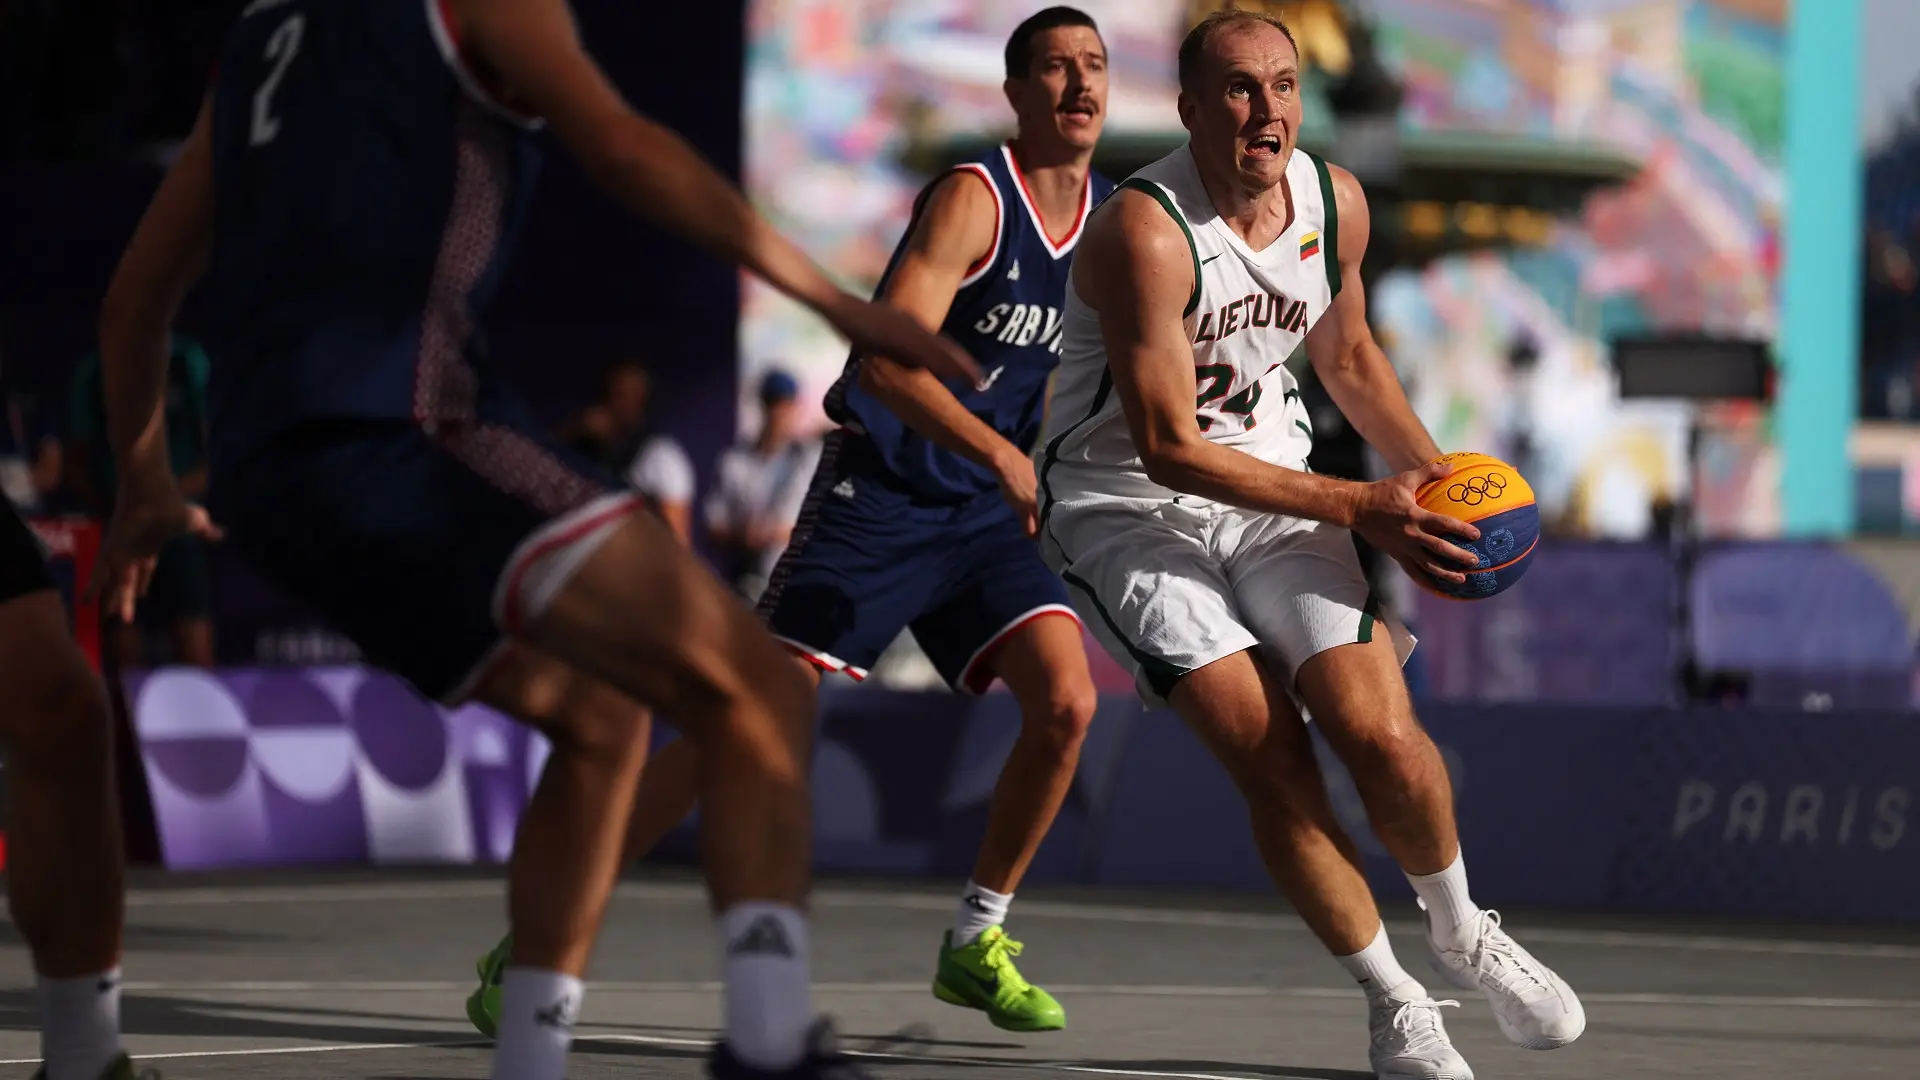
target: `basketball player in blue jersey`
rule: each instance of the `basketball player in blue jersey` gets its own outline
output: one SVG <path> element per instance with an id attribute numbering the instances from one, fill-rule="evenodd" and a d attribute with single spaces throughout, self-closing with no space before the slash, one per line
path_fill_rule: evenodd
<path id="1" fill-rule="evenodd" d="M 536 116 L 606 189 L 633 209 L 758 274 L 818 312 L 857 345 L 952 375 L 980 376 L 970 358 L 899 311 L 843 294 L 675 134 L 633 113 L 585 53 L 564 0 L 253 0 L 228 35 L 208 103 L 133 238 L 104 301 L 100 328 L 111 435 L 122 479 L 104 555 L 110 603 L 129 614 L 162 543 L 191 521 L 168 467 L 162 398 L 168 329 L 184 296 L 205 271 L 211 370 L 211 511 L 250 563 L 432 699 L 481 701 L 543 730 L 554 751 L 521 824 L 510 871 L 509 916 L 515 933 L 492 1075 L 501 1080 L 561 1080 L 584 968 L 613 881 L 646 741 L 646 707 L 664 708 L 703 750 L 706 866 L 725 960 L 726 1035 L 708 1061 L 719 1080 L 858 1075 L 815 1026 L 806 975 L 809 807 L 804 763 L 815 698 L 766 631 L 639 501 L 548 445 L 488 363 L 476 331 L 529 196 Z"/>
<path id="2" fill-rule="evenodd" d="M 1036 477 L 1030 454 L 1041 427 L 1047 381 L 1058 360 L 1060 318 L 1070 257 L 1086 217 L 1112 186 L 1089 169 L 1107 101 L 1106 55 L 1094 21 L 1076 9 L 1054 6 L 1021 23 L 1007 43 L 1005 92 L 1019 122 L 1012 142 L 948 172 L 925 191 L 879 289 L 886 302 L 964 343 L 987 374 L 977 381 L 945 380 L 903 364 L 884 349 L 857 348 L 826 406 L 842 428 L 828 436 L 802 515 L 760 601 L 760 612 L 808 673 L 843 672 L 858 680 L 907 627 L 954 689 L 979 694 L 999 677 L 1019 700 L 1025 724 L 995 791 L 984 842 L 953 929 L 940 948 L 934 992 L 943 1001 L 984 1011 L 994 1024 L 1013 1031 L 1062 1029 L 1065 1013 L 1049 993 L 1028 984 L 1012 962 L 1022 948 L 1001 929 L 1012 894 L 1066 796 L 1096 700 L 1079 625 L 1060 581 L 1041 561 L 1034 541 Z M 684 740 L 663 750 L 645 771 L 628 842 L 636 858 L 685 817 L 695 801 L 696 746 Z M 506 942 L 486 959 L 468 1012 L 483 1032 L 499 990 L 490 984 Z"/>

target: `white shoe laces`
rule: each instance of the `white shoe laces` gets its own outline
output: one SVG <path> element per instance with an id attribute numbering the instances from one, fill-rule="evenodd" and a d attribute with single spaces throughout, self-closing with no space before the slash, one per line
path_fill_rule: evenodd
<path id="1" fill-rule="evenodd" d="M 1438 1017 L 1438 1009 L 1445 1007 L 1459 1007 L 1460 1003 L 1455 1000 L 1414 999 L 1397 1003 L 1389 1021 L 1390 1029 L 1404 1038 L 1406 1053 L 1421 1054 L 1442 1049 L 1451 1049 L 1451 1044 L 1443 1033 Z M 1393 999 L 1388 999 L 1388 1003 L 1395 1003 Z"/>
<path id="2" fill-rule="evenodd" d="M 1499 911 L 1488 909 L 1476 916 L 1476 943 L 1465 953 L 1470 965 L 1482 983 L 1489 983 L 1523 1003 L 1528 1003 L 1553 995 L 1553 990 L 1543 976 L 1539 963 L 1523 952 L 1514 940 L 1501 927 L 1501 917 Z"/>

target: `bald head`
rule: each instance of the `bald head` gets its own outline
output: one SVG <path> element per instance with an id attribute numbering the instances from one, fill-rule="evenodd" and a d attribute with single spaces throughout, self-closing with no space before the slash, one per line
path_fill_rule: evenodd
<path id="1" fill-rule="evenodd" d="M 1215 46 L 1218 39 L 1224 35 L 1264 37 L 1275 33 L 1283 39 L 1298 63 L 1298 47 L 1290 29 L 1278 18 L 1264 13 L 1233 9 L 1212 12 L 1190 30 L 1183 40 L 1178 52 L 1178 80 L 1182 91 L 1191 94 L 1195 92 L 1203 77 L 1202 72 L 1211 60 L 1216 65 L 1221 58 Z"/>

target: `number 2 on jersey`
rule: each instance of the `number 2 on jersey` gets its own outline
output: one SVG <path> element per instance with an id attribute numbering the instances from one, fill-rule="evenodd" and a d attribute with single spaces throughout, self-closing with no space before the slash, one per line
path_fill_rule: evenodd
<path id="1" fill-rule="evenodd" d="M 272 111 L 272 98 L 292 61 L 299 50 L 304 29 L 304 15 L 294 14 L 279 25 L 269 37 L 264 55 L 273 65 L 253 97 L 250 144 L 257 147 L 271 142 L 280 131 L 280 120 Z"/>
<path id="2" fill-rule="evenodd" d="M 1228 395 L 1235 373 L 1230 364 L 1200 365 L 1196 370 L 1197 382 L 1208 384 L 1200 387 L 1196 402 L 1196 410 L 1205 409 L 1213 402 Z M 1219 410 L 1223 413 L 1245 416 L 1244 430 L 1251 430 L 1256 424 L 1255 410 L 1261 398 L 1262 391 L 1260 383 L 1255 381 L 1220 405 Z M 1215 419 L 1202 413 L 1197 418 L 1198 425 L 1203 432 L 1211 430 Z"/>

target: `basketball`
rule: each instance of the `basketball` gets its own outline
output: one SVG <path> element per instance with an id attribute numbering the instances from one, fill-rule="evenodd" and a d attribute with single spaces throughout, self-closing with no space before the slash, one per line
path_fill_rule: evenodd
<path id="1" fill-rule="evenodd" d="M 1438 460 L 1455 466 L 1450 475 L 1419 488 L 1414 497 L 1422 508 L 1471 523 L 1481 531 L 1480 540 L 1470 542 L 1457 538 L 1449 539 L 1479 556 L 1479 569 L 1468 572 L 1465 582 L 1457 585 L 1416 576 L 1416 582 L 1429 591 L 1450 599 L 1477 600 L 1500 594 L 1522 578 L 1533 557 L 1540 530 L 1538 510 L 1532 488 L 1514 467 L 1489 455 L 1462 452 L 1444 455 Z"/>

